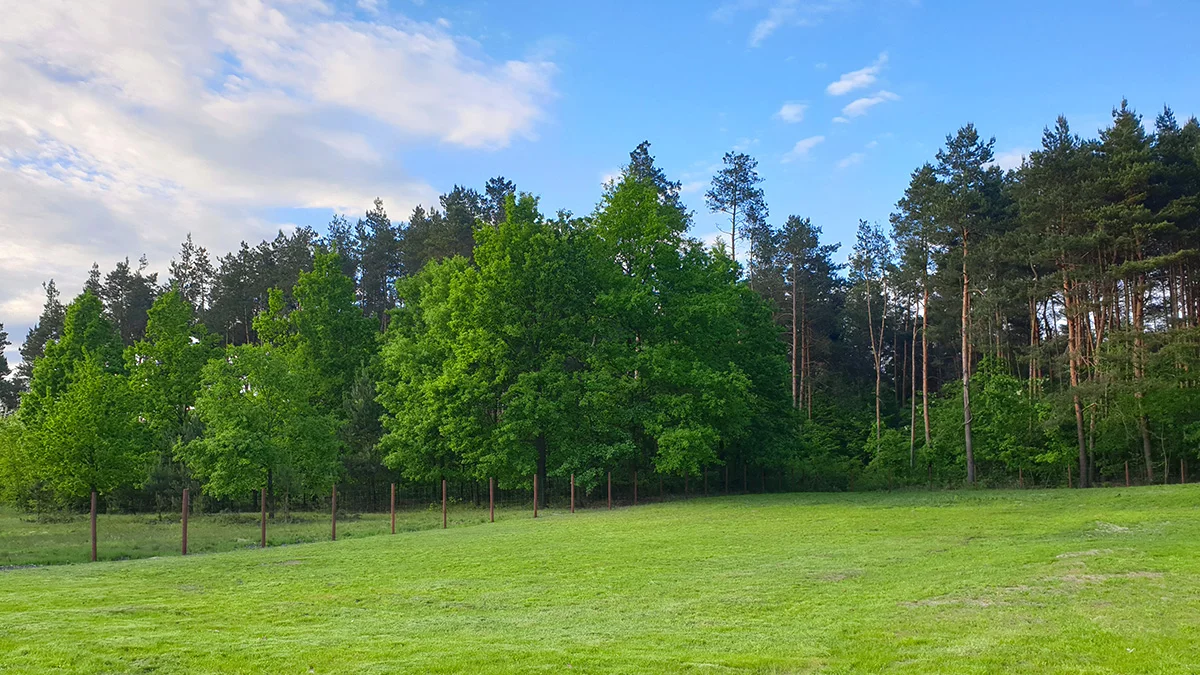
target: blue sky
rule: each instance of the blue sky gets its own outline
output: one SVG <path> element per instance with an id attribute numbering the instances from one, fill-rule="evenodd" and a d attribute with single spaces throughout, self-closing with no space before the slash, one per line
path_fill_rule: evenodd
<path id="1" fill-rule="evenodd" d="M 931 159 L 946 135 L 968 121 L 996 139 L 996 151 L 1007 164 L 1038 144 L 1042 128 L 1064 113 L 1079 133 L 1094 134 L 1123 95 L 1150 119 L 1166 103 L 1182 117 L 1200 112 L 1200 59 L 1194 30 L 1200 23 L 1200 4 L 1149 2 L 884 2 L 819 2 L 827 11 L 803 9 L 819 3 L 793 3 L 798 15 L 755 42 L 755 30 L 781 3 L 556 3 L 466 3 L 453 10 L 431 2 L 409 11 L 426 19 L 445 15 L 497 58 L 519 58 L 541 50 L 556 63 L 555 98 L 535 140 L 520 140 L 503 150 L 480 155 L 431 146 L 407 153 L 407 162 L 441 189 L 457 181 L 479 186 L 489 174 L 503 173 L 543 197 L 545 207 L 587 212 L 596 201 L 600 177 L 618 167 L 634 144 L 646 138 L 669 175 L 693 187 L 686 200 L 697 212 L 697 234 L 710 233 L 716 218 L 704 212 L 702 190 L 723 152 L 738 147 L 758 158 L 771 213 L 777 221 L 792 213 L 812 217 L 833 240 L 850 241 L 858 218 L 885 220 L 915 167 Z M 886 54 L 873 83 L 836 96 L 825 90 L 842 75 L 875 65 Z M 896 95 L 846 124 L 832 121 L 848 103 L 884 91 Z M 787 123 L 776 115 L 788 101 L 806 106 L 800 122 Z M 798 141 L 822 136 L 805 157 L 783 162 Z"/>
<path id="2" fill-rule="evenodd" d="M 187 232 L 218 254 L 296 223 L 323 228 L 335 211 L 355 219 L 379 195 L 397 221 L 457 183 L 477 188 L 499 173 L 542 198 L 543 210 L 591 211 L 604 178 L 617 170 L 635 145 L 645 139 L 696 214 L 695 236 L 712 239 L 717 218 L 705 212 L 702 194 L 723 153 L 736 148 L 757 157 L 773 220 L 792 214 L 811 217 L 832 241 L 849 241 L 859 218 L 885 221 L 913 169 L 932 158 L 946 136 L 968 121 L 995 138 L 999 162 L 1009 167 L 1038 145 L 1042 128 L 1064 113 L 1079 134 L 1093 135 L 1123 96 L 1150 120 L 1167 103 L 1181 119 L 1200 112 L 1199 3 L 1134 0 L 1091 2 L 940 2 L 908 0 L 760 0 L 590 3 L 409 0 L 99 0 L 80 4 L 18 3 L 0 24 L 0 288 L 0 320 L 18 342 L 41 310 L 41 281 L 54 277 L 68 298 L 77 292 L 93 260 L 107 271 L 118 259 L 146 254 L 153 269 L 164 270 Z"/>

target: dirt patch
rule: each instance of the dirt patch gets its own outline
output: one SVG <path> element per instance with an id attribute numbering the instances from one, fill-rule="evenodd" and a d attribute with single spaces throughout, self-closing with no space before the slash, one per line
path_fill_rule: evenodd
<path id="1" fill-rule="evenodd" d="M 851 570 L 845 570 L 823 574 L 818 578 L 822 581 L 833 583 L 860 576 L 863 574 L 863 570 L 853 569 Z"/>
<path id="2" fill-rule="evenodd" d="M 1065 552 L 1057 555 L 1056 559 L 1067 559 L 1083 557 L 1089 557 L 1109 554 L 1113 553 L 1112 549 L 1092 549 L 1092 550 L 1072 552 Z"/>
<path id="3" fill-rule="evenodd" d="M 1158 579 L 1164 576 L 1162 572 L 1136 571 L 1116 574 L 1068 574 L 1057 578 L 1060 580 L 1075 583 L 1083 584 L 1090 583 L 1101 583 L 1116 579 Z"/>

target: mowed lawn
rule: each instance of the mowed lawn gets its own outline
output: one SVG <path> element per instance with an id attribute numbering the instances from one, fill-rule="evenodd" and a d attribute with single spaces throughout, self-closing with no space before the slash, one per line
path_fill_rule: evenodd
<path id="1" fill-rule="evenodd" d="M 819 495 L 769 495 L 703 499 L 606 511 L 546 512 L 538 519 L 511 517 L 498 523 L 214 554 L 0 571 L 0 672 L 172 673 L 223 672 L 272 673 L 512 672 L 631 673 L 657 672 L 1182 673 L 1200 669 L 1200 486 L 1170 486 L 1127 489 Z"/>

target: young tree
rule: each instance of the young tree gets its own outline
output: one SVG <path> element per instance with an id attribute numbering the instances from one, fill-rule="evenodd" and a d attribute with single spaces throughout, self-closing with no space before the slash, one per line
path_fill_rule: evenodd
<path id="1" fill-rule="evenodd" d="M 126 350 L 125 358 L 131 387 L 140 411 L 154 440 L 154 446 L 166 459 L 177 445 L 187 442 L 194 433 L 191 412 L 200 388 L 202 369 L 209 360 L 219 355 L 214 339 L 196 319 L 194 308 L 179 288 L 173 288 L 159 297 L 149 311 L 145 337 Z"/>
<path id="2" fill-rule="evenodd" d="M 89 291 L 76 298 L 66 310 L 61 338 L 46 345 L 44 356 L 36 361 L 29 383 L 29 390 L 24 394 L 19 413 L 28 426 L 35 426 L 48 411 L 53 402 L 65 392 L 75 376 L 75 368 L 86 359 L 95 359 L 104 370 L 114 374 L 123 372 L 122 346 L 119 335 L 106 317 L 100 300 Z"/>
<path id="3" fill-rule="evenodd" d="M 281 485 L 288 497 L 324 493 L 338 473 L 337 423 L 333 415 L 314 405 L 312 383 L 317 375 L 295 352 L 284 347 L 245 345 L 229 348 L 224 358 L 211 360 L 202 370 L 202 386 L 196 402 L 196 414 L 204 426 L 203 435 L 180 447 L 177 456 L 185 462 L 208 494 L 218 497 L 242 495 L 267 487 L 274 513 L 275 490 Z"/>
<path id="4" fill-rule="evenodd" d="M 768 212 L 762 189 L 758 186 L 762 179 L 757 172 L 757 160 L 743 153 L 729 153 L 724 154 L 723 161 L 724 167 L 713 176 L 711 188 L 706 192 L 706 204 L 712 213 L 721 212 L 727 214 L 730 219 L 730 257 L 736 261 L 736 245 L 739 225 L 750 222 L 765 222 Z"/>
<path id="5" fill-rule="evenodd" d="M 875 377 L 875 423 L 876 441 L 880 439 L 882 433 L 881 410 L 881 389 L 883 369 L 883 346 L 885 334 L 889 286 L 894 264 L 892 251 L 890 243 L 879 226 L 860 220 L 856 237 L 856 241 L 849 263 L 852 283 L 859 287 L 866 310 L 867 326 L 874 363 Z M 874 316 L 878 312 L 878 333 Z"/>
<path id="6" fill-rule="evenodd" d="M 137 415 L 137 408 L 125 377 L 113 372 L 100 354 L 85 350 L 82 358 L 73 369 L 65 390 L 49 402 L 30 429 L 33 459 L 38 476 L 61 498 L 77 498 L 91 495 L 92 560 L 96 560 L 96 498 L 123 487 L 139 485 L 146 477 L 151 455 L 146 451 L 145 430 Z"/>

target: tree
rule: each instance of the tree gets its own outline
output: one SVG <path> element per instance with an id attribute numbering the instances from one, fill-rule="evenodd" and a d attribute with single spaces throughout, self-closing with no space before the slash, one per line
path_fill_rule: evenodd
<path id="1" fill-rule="evenodd" d="M 195 434 L 191 411 L 200 388 L 202 369 L 211 358 L 219 355 L 213 338 L 196 318 L 194 308 L 179 288 L 172 288 L 157 299 L 149 312 L 145 337 L 126 350 L 125 358 L 131 387 L 141 413 L 153 438 L 153 445 L 163 458 L 169 458 L 175 446 L 190 440 Z"/>
<path id="2" fill-rule="evenodd" d="M 59 299 L 60 295 L 53 279 L 42 284 L 46 297 L 42 312 L 36 324 L 30 328 L 20 349 L 22 361 L 17 368 L 17 376 L 23 382 L 27 382 L 31 378 L 35 361 L 43 355 L 47 344 L 60 336 L 65 318 L 66 309 Z"/>
<path id="3" fill-rule="evenodd" d="M 1044 250 L 1051 251 L 1060 277 L 1063 308 L 1066 320 L 1068 363 L 1080 472 L 1080 486 L 1086 485 L 1087 463 L 1083 409 L 1079 391 L 1082 340 L 1079 280 L 1076 276 L 1086 255 L 1085 251 L 1092 248 L 1087 241 L 1091 227 L 1092 196 L 1090 186 L 1094 169 L 1091 151 L 1080 138 L 1071 133 L 1067 120 L 1060 116 L 1053 129 L 1048 128 L 1043 132 L 1042 148 L 1032 153 L 1022 171 L 1021 184 L 1017 191 L 1022 220 L 1034 228 Z"/>
<path id="4" fill-rule="evenodd" d="M 730 217 L 730 257 L 736 261 L 736 244 L 738 237 L 738 225 L 750 222 L 764 222 L 768 213 L 762 189 L 757 185 L 763 181 L 757 172 L 757 160 L 743 153 L 730 153 L 725 154 L 723 158 L 724 167 L 714 175 L 710 189 L 706 193 L 706 204 L 711 212 L 723 212 Z"/>
<path id="5" fill-rule="evenodd" d="M 819 331 L 816 327 L 822 319 L 829 324 L 832 312 L 830 305 L 838 284 L 835 276 L 838 266 L 831 261 L 840 244 L 820 244 L 821 229 L 813 224 L 810 219 L 790 215 L 780 233 L 780 246 L 791 309 L 789 322 L 790 330 L 792 395 L 794 408 L 807 410 L 811 419 L 812 389 Z"/>
<path id="6" fill-rule="evenodd" d="M 216 272 L 204 247 L 198 246 L 193 242 L 192 236 L 190 232 L 182 245 L 178 260 L 172 259 L 169 272 L 168 287 L 176 288 L 185 300 L 198 312 L 203 313 L 211 304 Z"/>
<path id="7" fill-rule="evenodd" d="M 893 253 L 889 242 L 879 226 L 860 220 L 853 252 L 849 262 L 852 283 L 859 288 L 866 311 L 866 327 L 869 335 L 875 373 L 875 423 L 876 441 L 882 435 L 881 409 L 881 385 L 883 370 L 883 347 L 886 323 L 889 283 L 893 268 Z M 875 313 L 878 313 L 878 333 L 876 329 Z"/>
<path id="8" fill-rule="evenodd" d="M 973 354 L 970 331 L 971 309 L 969 255 L 971 236 L 986 235 L 990 220 L 994 217 L 1000 189 L 1001 175 L 999 168 L 992 165 L 994 140 L 982 141 L 974 126 L 969 124 L 946 138 L 946 147 L 937 153 L 936 173 L 943 182 L 944 192 L 939 208 L 940 218 L 947 230 L 946 235 L 957 241 L 961 251 L 961 358 L 964 444 L 967 461 L 967 473 L 968 483 L 974 484 L 976 471 L 973 452 L 970 395 L 970 377 Z"/>
<path id="9" fill-rule="evenodd" d="M 892 215 L 893 237 L 897 245 L 901 273 L 916 278 L 921 290 L 920 297 L 922 370 L 921 379 L 923 424 L 925 445 L 930 445 L 931 441 L 929 410 L 929 348 L 930 272 L 934 262 L 934 246 L 938 236 L 935 218 L 936 209 L 943 200 L 942 186 L 932 165 L 926 163 L 913 172 L 904 196 L 897 205 L 897 212 Z"/>
<path id="10" fill-rule="evenodd" d="M 514 183 L 501 176 L 489 178 L 485 185 L 483 201 L 484 220 L 489 224 L 496 225 L 506 220 L 505 206 L 509 197 L 516 195 L 516 188 Z"/>
<path id="11" fill-rule="evenodd" d="M 149 264 L 143 255 L 136 269 L 130 266 L 128 258 L 117 264 L 113 271 L 106 275 L 100 294 L 109 317 L 125 345 L 131 345 L 144 335 L 147 319 L 147 313 L 152 304 L 157 293 L 157 273 L 143 274 Z"/>
<path id="12" fill-rule="evenodd" d="M 44 356 L 36 360 L 29 383 L 29 390 L 24 394 L 19 412 L 28 426 L 36 426 L 59 397 L 64 394 L 75 377 L 76 367 L 87 359 L 93 359 L 107 372 L 115 374 L 123 372 L 122 348 L 120 338 L 112 324 L 106 317 L 100 299 L 87 290 L 67 306 L 61 338 L 46 345 Z"/>
<path id="13" fill-rule="evenodd" d="M 42 414 L 30 428 L 33 460 L 37 468 L 37 474 L 60 498 L 78 498 L 92 494 L 92 560 L 96 555 L 96 496 L 109 494 L 119 488 L 137 485 L 146 478 L 150 456 L 143 438 L 144 426 L 138 419 L 136 406 L 124 376 L 113 372 L 99 353 L 85 351 L 83 358 L 73 369 L 66 389 L 45 408 Z"/>
<path id="14" fill-rule="evenodd" d="M 19 403 L 21 384 L 12 377 L 12 372 L 7 360 L 5 349 L 11 344 L 2 323 L 0 323 L 0 416 L 5 416 L 16 410 Z"/>
<path id="15" fill-rule="evenodd" d="M 224 358 L 211 360 L 202 370 L 202 386 L 196 402 L 196 414 L 204 426 L 203 435 L 180 447 L 178 455 L 202 483 L 205 493 L 218 497 L 244 495 L 267 487 L 274 512 L 275 490 L 282 485 L 288 498 L 323 493 L 338 474 L 337 422 L 331 414 L 314 405 L 311 385 L 316 375 L 294 350 L 274 346 L 244 345 L 229 348 Z"/>

